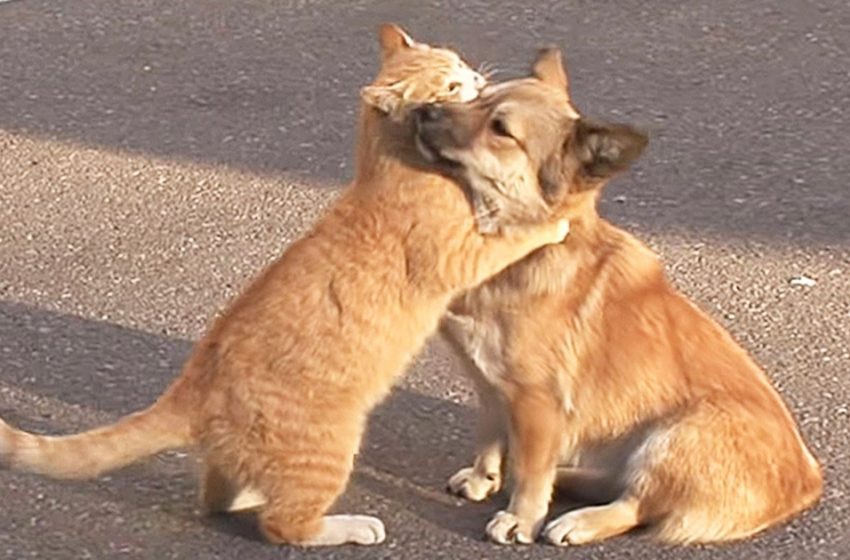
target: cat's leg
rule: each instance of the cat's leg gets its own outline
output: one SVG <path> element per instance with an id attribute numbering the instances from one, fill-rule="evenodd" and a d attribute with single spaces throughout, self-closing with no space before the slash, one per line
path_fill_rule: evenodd
<path id="1" fill-rule="evenodd" d="M 359 515 L 338 515 L 325 515 L 321 520 L 321 530 L 315 535 L 297 544 L 304 546 L 336 546 L 344 544 L 372 545 L 382 543 L 386 537 L 384 525 L 381 520 L 373 516 Z"/>
<path id="2" fill-rule="evenodd" d="M 502 234 L 490 236 L 476 236 L 481 245 L 464 253 L 469 263 L 474 265 L 474 270 L 470 270 L 468 266 L 462 267 L 467 276 L 459 283 L 460 287 L 471 287 L 476 286 L 538 249 L 547 245 L 561 243 L 569 233 L 569 220 L 563 220 L 520 226 L 503 227 Z"/>
<path id="3" fill-rule="evenodd" d="M 209 514 L 257 509 L 263 505 L 266 501 L 263 495 L 254 489 L 238 485 L 218 468 L 205 462 L 201 479 L 200 494 L 201 505 L 205 513 Z"/>
<path id="4" fill-rule="evenodd" d="M 543 246 L 563 242 L 569 231 L 568 219 L 535 224 L 502 228 L 502 233 L 494 235 L 482 235 L 475 231 L 469 231 L 459 243 L 457 237 L 437 239 L 429 231 L 429 237 L 410 236 L 405 249 L 408 255 L 408 275 L 412 283 L 421 283 L 432 289 L 436 282 L 442 285 L 442 289 L 464 291 L 480 284 Z"/>
<path id="5" fill-rule="evenodd" d="M 342 426 L 325 425 L 320 430 L 301 428 L 302 441 L 296 446 L 289 441 L 279 450 L 264 450 L 263 465 L 258 485 L 264 495 L 268 496 L 268 501 L 259 514 L 260 526 L 266 537 L 272 542 L 308 546 L 334 546 L 348 543 L 371 545 L 383 542 L 385 535 L 384 525 L 378 518 L 362 515 L 325 515 L 344 490 L 352 472 L 354 455 L 359 443 L 359 436 Z"/>
<path id="6" fill-rule="evenodd" d="M 290 500 L 284 499 L 271 501 L 264 507 L 260 514 L 261 529 L 270 542 L 292 544 L 303 546 L 335 546 L 350 543 L 364 545 L 379 544 L 385 540 L 385 529 L 381 520 L 373 516 L 359 515 L 323 515 L 334 501 L 317 498 L 316 502 L 311 504 L 304 500 L 299 505 Z"/>

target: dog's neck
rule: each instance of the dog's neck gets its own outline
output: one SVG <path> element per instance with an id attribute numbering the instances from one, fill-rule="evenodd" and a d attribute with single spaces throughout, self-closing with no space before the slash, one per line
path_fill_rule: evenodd
<path id="1" fill-rule="evenodd" d="M 499 306 L 522 305 L 528 294 L 572 293 L 581 295 L 589 292 L 597 282 L 599 274 L 608 274 L 614 267 L 621 275 L 633 277 L 636 282 L 642 282 L 649 277 L 654 278 L 663 273 L 656 255 L 630 234 L 610 223 L 599 215 L 597 207 L 599 193 L 598 189 L 589 189 L 581 192 L 569 194 L 561 206 L 553 211 L 556 216 L 570 219 L 570 232 L 564 242 L 539 249 L 519 263 L 508 268 L 478 290 L 469 293 L 466 297 L 480 301 L 490 301 Z M 463 297 L 454 304 L 454 311 L 463 315 L 466 303 Z"/>

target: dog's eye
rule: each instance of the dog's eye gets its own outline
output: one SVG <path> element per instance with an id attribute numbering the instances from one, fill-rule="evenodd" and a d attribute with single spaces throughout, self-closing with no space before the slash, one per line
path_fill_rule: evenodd
<path id="1" fill-rule="evenodd" d="M 448 91 L 451 93 L 454 93 L 461 89 L 462 85 L 461 82 L 455 81 L 456 82 L 451 82 L 448 87 Z"/>
<path id="2" fill-rule="evenodd" d="M 509 138 L 513 138 L 505 122 L 502 118 L 494 118 L 491 122 L 491 128 L 494 133 L 499 136 Z"/>

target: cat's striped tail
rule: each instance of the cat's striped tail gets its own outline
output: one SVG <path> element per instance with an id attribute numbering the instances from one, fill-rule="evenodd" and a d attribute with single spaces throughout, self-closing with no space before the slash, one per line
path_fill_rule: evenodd
<path id="1" fill-rule="evenodd" d="M 113 424 L 76 434 L 63 436 L 48 436 L 31 434 L 14 428 L 0 419 L 0 464 L 12 469 L 38 473 L 52 478 L 71 479 L 93 478 L 103 473 L 126 466 L 136 461 L 162 451 L 185 447 L 193 443 L 189 416 L 192 407 L 181 406 L 173 385 L 158 401 L 145 410 L 126 416 Z"/>

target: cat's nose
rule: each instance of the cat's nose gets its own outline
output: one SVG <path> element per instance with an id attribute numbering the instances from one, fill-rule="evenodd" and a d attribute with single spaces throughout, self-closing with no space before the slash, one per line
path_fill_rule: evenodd
<path id="1" fill-rule="evenodd" d="M 416 109 L 416 114 L 417 120 L 421 123 L 438 121 L 444 116 L 444 110 L 439 104 L 426 104 Z"/>

